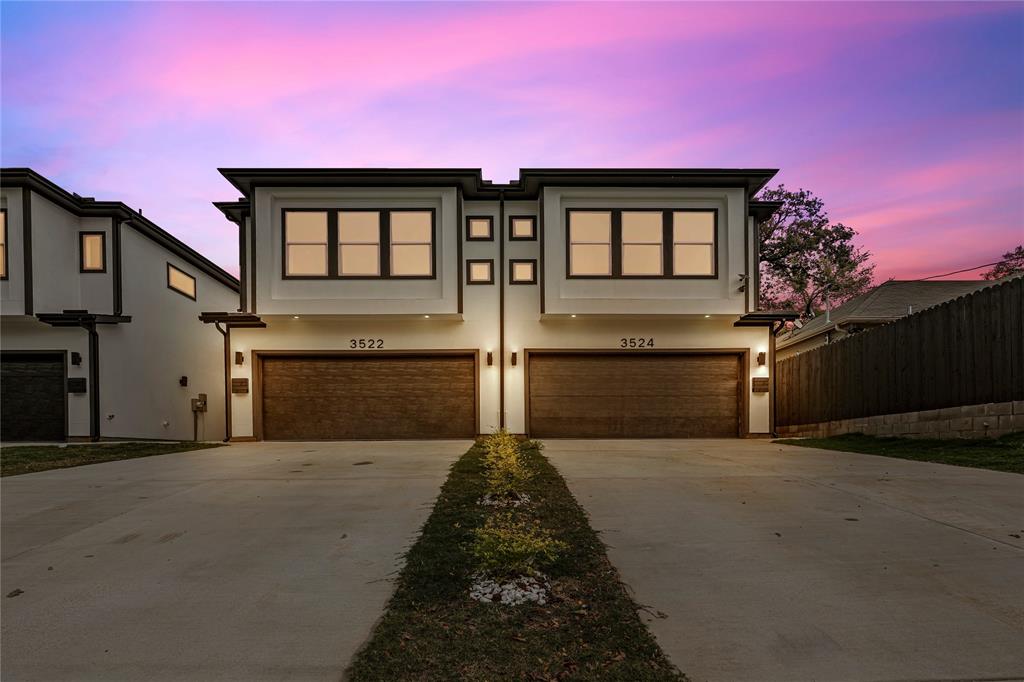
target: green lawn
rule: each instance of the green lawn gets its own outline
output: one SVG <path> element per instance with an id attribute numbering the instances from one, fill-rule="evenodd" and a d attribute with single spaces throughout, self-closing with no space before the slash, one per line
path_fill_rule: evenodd
<path id="1" fill-rule="evenodd" d="M 8 476 L 113 461 L 217 447 L 220 443 L 186 442 L 111 442 L 111 443 L 32 446 L 0 446 L 0 476 Z"/>
<path id="2" fill-rule="evenodd" d="M 534 445 L 527 446 L 523 455 L 536 474 L 523 491 L 531 497 L 530 513 L 570 548 L 546 571 L 552 583 L 552 601 L 545 605 L 504 606 L 473 601 L 468 595 L 474 563 L 468 549 L 487 512 L 476 503 L 486 490 L 482 475 L 482 447 L 475 446 L 455 463 L 418 540 L 409 551 L 394 594 L 371 638 L 355 658 L 347 673 L 353 681 L 388 680 L 685 680 L 664 655 L 639 618 L 636 605 L 626 593 L 615 569 L 608 562 L 603 545 L 559 474 Z"/>
<path id="3" fill-rule="evenodd" d="M 893 437 L 877 437 L 860 434 L 849 434 L 827 438 L 787 439 L 775 440 L 776 443 L 887 456 L 891 457 L 961 466 L 982 468 L 1014 473 L 1024 473 L 1024 432 L 1018 432 L 995 439 L 916 439 Z"/>

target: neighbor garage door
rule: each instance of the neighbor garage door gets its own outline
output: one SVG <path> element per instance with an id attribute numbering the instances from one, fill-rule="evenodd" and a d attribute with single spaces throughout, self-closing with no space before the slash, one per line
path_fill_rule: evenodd
<path id="1" fill-rule="evenodd" d="M 66 439 L 66 397 L 63 353 L 29 353 L 5 352 L 0 355 L 0 441 L 62 441 Z"/>
<path id="2" fill-rule="evenodd" d="M 739 402 L 740 360 L 737 354 L 591 354 L 531 352 L 528 357 L 529 432 L 532 437 L 634 438 L 735 437 L 739 434 L 742 409 Z"/>
<path id="3" fill-rule="evenodd" d="M 261 356 L 262 394 L 262 434 L 266 440 L 415 439 L 475 437 L 476 433 L 476 355 L 394 355 L 376 354 L 367 356 Z"/>

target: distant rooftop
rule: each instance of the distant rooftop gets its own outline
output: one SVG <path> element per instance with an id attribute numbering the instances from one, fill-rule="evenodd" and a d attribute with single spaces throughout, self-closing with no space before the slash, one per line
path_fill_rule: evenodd
<path id="1" fill-rule="evenodd" d="M 903 281 L 889 280 L 869 291 L 848 301 L 832 311 L 828 316 L 821 314 L 780 338 L 778 344 L 780 348 L 814 337 L 831 329 L 836 325 L 861 322 L 878 324 L 894 320 L 998 283 L 992 280 Z"/>

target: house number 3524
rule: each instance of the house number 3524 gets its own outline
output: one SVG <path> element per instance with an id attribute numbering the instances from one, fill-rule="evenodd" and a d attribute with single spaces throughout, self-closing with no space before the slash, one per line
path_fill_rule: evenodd
<path id="1" fill-rule="evenodd" d="M 383 340 L 370 338 L 370 339 L 361 338 L 359 339 L 350 339 L 350 349 L 383 349 Z"/>
<path id="2" fill-rule="evenodd" d="M 653 348 L 655 345 L 655 341 L 653 337 L 625 337 L 620 339 L 619 348 Z"/>

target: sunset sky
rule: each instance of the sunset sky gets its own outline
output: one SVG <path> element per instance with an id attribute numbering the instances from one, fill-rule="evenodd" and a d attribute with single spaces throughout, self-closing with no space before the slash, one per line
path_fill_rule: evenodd
<path id="1" fill-rule="evenodd" d="M 808 188 L 823 198 L 833 217 L 860 231 L 859 242 L 873 253 L 879 279 L 920 277 L 988 263 L 1024 240 L 1024 3 L 621 4 L 457 3 L 351 4 L 321 3 L 1 3 L 0 160 L 3 166 L 29 166 L 78 194 L 124 201 L 232 272 L 237 272 L 236 230 L 209 203 L 238 196 L 215 169 L 225 166 L 482 167 L 486 177 L 499 182 L 515 178 L 520 167 L 777 167 L 786 186 Z"/>

